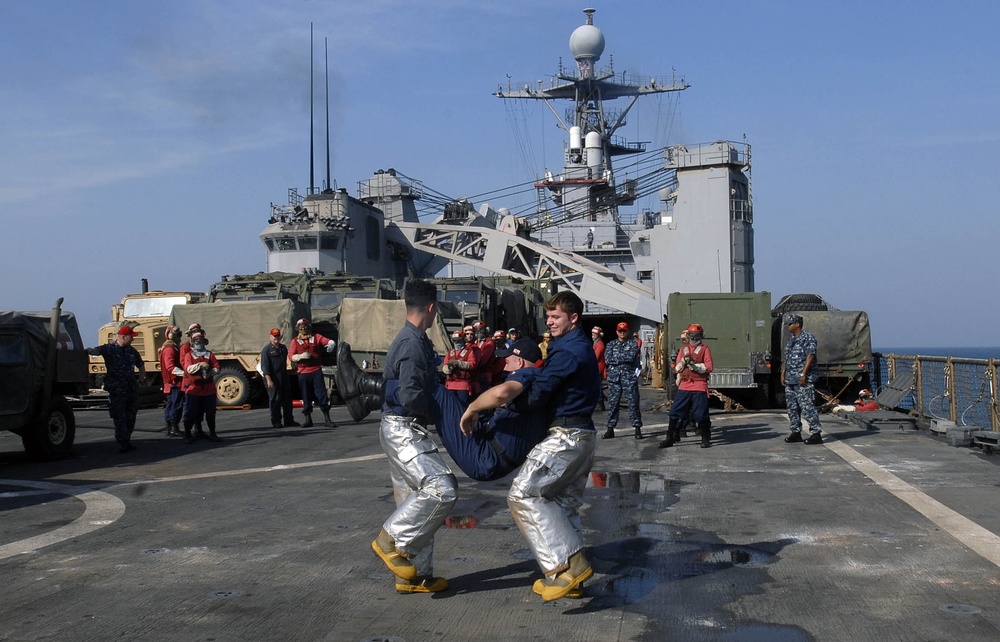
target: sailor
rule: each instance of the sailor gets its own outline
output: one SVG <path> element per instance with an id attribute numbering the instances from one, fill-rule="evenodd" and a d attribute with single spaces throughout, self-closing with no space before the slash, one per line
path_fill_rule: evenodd
<path id="1" fill-rule="evenodd" d="M 478 365 L 476 361 L 477 352 L 472 346 L 467 345 L 464 333 L 457 330 L 452 333 L 452 348 L 445 354 L 442 370 L 446 376 L 445 388 L 453 392 L 463 404 L 467 404 L 473 393 L 473 378 Z"/>
<path id="2" fill-rule="evenodd" d="M 183 357 L 181 362 L 184 375 L 182 386 L 185 394 L 185 406 L 183 418 L 185 443 L 192 444 L 196 438 L 191 432 L 195 423 L 201 424 L 203 417 L 209 429 L 208 439 L 214 442 L 221 441 L 216 432 L 217 390 L 214 380 L 220 369 L 218 360 L 207 348 L 208 340 L 203 331 L 196 330 L 190 334 L 190 351 Z M 198 437 L 204 435 L 199 431 Z"/>
<path id="3" fill-rule="evenodd" d="M 808 422 L 811 434 L 805 441 L 806 444 L 823 444 L 820 421 L 815 405 L 815 391 L 814 384 L 818 377 L 816 365 L 817 342 L 815 337 L 802 329 L 803 319 L 799 314 L 788 314 L 785 318 L 785 324 L 791 335 L 783 350 L 782 371 L 782 380 L 785 386 L 785 395 L 791 433 L 783 439 L 789 443 L 802 442 L 802 415 Z"/>
<path id="4" fill-rule="evenodd" d="M 602 380 L 607 380 L 607 368 L 605 358 L 606 347 L 602 338 L 603 332 L 599 326 L 593 326 L 591 333 L 591 337 L 593 348 L 597 361 L 599 370 Z M 604 392 L 602 383 L 598 408 L 603 411 L 606 409 Z"/>
<path id="5" fill-rule="evenodd" d="M 309 319 L 301 318 L 296 323 L 297 336 L 290 342 L 289 353 L 291 361 L 296 364 L 304 417 L 303 427 L 310 427 L 314 425 L 311 416 L 314 401 L 320 408 L 324 417 L 324 425 L 328 427 L 337 426 L 329 416 L 330 406 L 322 370 L 321 351 L 325 349 L 328 354 L 335 350 L 335 343 L 318 333 L 313 333 Z"/>
<path id="6" fill-rule="evenodd" d="M 465 334 L 465 345 L 476 354 L 476 369 L 472 371 L 472 396 L 474 397 L 479 394 L 479 370 L 482 366 L 483 362 L 479 350 L 479 346 L 476 342 L 476 330 L 472 325 L 468 325 L 461 329 L 464 336 Z"/>
<path id="7" fill-rule="evenodd" d="M 293 418 L 291 386 L 290 376 L 288 370 L 288 348 L 281 342 L 282 334 L 280 329 L 276 327 L 270 330 L 268 342 L 262 349 L 260 355 L 260 361 L 261 373 L 264 378 L 268 396 L 271 423 L 272 428 L 279 429 L 283 427 L 294 427 L 299 425 Z"/>
<path id="8" fill-rule="evenodd" d="M 686 418 L 690 409 L 692 418 L 700 432 L 702 449 L 711 447 L 711 427 L 708 404 L 709 390 L 708 383 L 713 367 L 711 351 L 703 342 L 704 330 L 700 324 L 693 323 L 686 330 L 688 344 L 682 347 L 677 356 L 674 369 L 680 376 L 677 395 L 670 407 L 667 436 L 657 447 L 662 448 L 671 447 L 675 441 L 679 441 L 681 424 Z"/>
<path id="9" fill-rule="evenodd" d="M 642 423 L 639 405 L 638 373 L 640 369 L 640 351 L 635 337 L 629 337 L 629 327 L 627 322 L 621 321 L 616 327 L 617 337 L 606 345 L 605 356 L 607 367 L 607 379 L 609 392 L 608 401 L 609 406 L 605 432 L 603 438 L 613 438 L 619 415 L 621 398 L 624 394 L 628 406 L 630 422 L 634 430 L 635 439 L 643 439 L 641 431 Z"/>
<path id="10" fill-rule="evenodd" d="M 387 455 L 397 508 L 387 519 L 372 545 L 374 551 L 396 577 L 396 590 L 402 593 L 433 593 L 448 589 L 447 580 L 433 575 L 433 537 L 452 510 L 458 495 L 456 477 L 441 456 L 434 441 L 429 437 L 428 426 L 432 417 L 432 400 L 435 389 L 439 388 L 434 347 L 425 332 L 433 325 L 437 312 L 437 287 L 426 281 L 415 279 L 407 282 L 404 291 L 406 322 L 391 344 L 385 362 L 384 400 L 380 425 L 380 441 Z"/>
<path id="11" fill-rule="evenodd" d="M 508 496 L 508 503 L 516 523 L 528 542 L 545 576 L 534 584 L 533 591 L 547 601 L 581 593 L 577 590 L 593 571 L 583 552 L 584 544 L 579 510 L 582 496 L 593 461 L 595 443 L 595 430 L 592 417 L 599 395 L 601 380 L 593 347 L 579 326 L 584 304 L 577 294 L 563 290 L 544 302 L 547 325 L 553 337 L 548 358 L 528 389 L 513 401 L 515 411 L 545 410 L 549 427 L 548 434 L 531 452 L 515 478 Z M 502 404 L 505 395 L 482 395 L 464 414 L 461 421 L 462 431 L 468 434 L 473 431 L 477 422 L 477 411 Z"/>
<path id="12" fill-rule="evenodd" d="M 194 332 L 199 331 L 206 335 L 207 341 L 207 334 L 200 324 L 195 322 L 189 325 L 185 333 L 187 340 L 180 344 L 179 351 L 179 355 L 180 363 L 183 364 L 184 360 L 189 356 L 192 348 L 190 338 Z M 194 430 L 196 438 L 203 438 L 206 436 L 202 429 L 201 421 L 194 423 Z M 186 400 L 185 405 L 186 408 Z"/>
<path id="13" fill-rule="evenodd" d="M 520 338 L 520 331 L 516 328 L 513 327 L 507 330 L 506 337 L 506 343 L 505 348 L 509 349 L 512 344 Z"/>
<path id="14" fill-rule="evenodd" d="M 492 384 L 492 378 L 494 355 L 496 346 L 495 342 L 489 333 L 489 328 L 483 321 L 476 321 L 473 325 L 476 341 L 476 345 L 479 352 L 477 356 L 478 368 L 478 389 L 477 393 L 489 388 Z"/>
<path id="15" fill-rule="evenodd" d="M 115 428 L 115 438 L 121 454 L 135 449 L 131 442 L 131 436 L 134 430 L 139 408 L 139 381 L 145 379 L 145 372 L 142 358 L 138 351 L 131 345 L 136 334 L 131 326 L 125 325 L 118 329 L 115 341 L 86 350 L 88 354 L 103 357 L 107 371 L 104 382 L 104 388 L 109 394 L 109 413 L 113 420 Z"/>
<path id="16" fill-rule="evenodd" d="M 502 330 L 498 330 L 493 334 L 494 350 L 490 371 L 490 375 L 491 387 L 502 383 L 505 379 L 505 360 L 497 355 L 497 351 L 506 350 L 509 344 L 506 333 Z"/>
<path id="17" fill-rule="evenodd" d="M 182 385 L 184 371 L 181 367 L 179 347 L 182 334 L 180 328 L 174 325 L 169 325 L 164 333 L 166 338 L 158 353 L 165 400 L 164 418 L 165 422 L 165 435 L 169 437 L 176 437 L 181 435 L 179 428 L 184 405 L 184 396 Z"/>
<path id="18" fill-rule="evenodd" d="M 840 415 L 849 412 L 869 412 L 876 411 L 880 409 L 878 404 L 869 389 L 864 389 L 859 392 L 859 397 L 854 401 L 853 405 L 848 405 L 844 404 L 835 406 L 832 411 L 835 414 Z"/>
<path id="19" fill-rule="evenodd" d="M 551 334 L 549 331 L 545 331 L 542 336 L 542 341 L 538 345 L 542 355 L 543 360 L 547 358 L 547 353 L 548 349 L 551 339 Z"/>

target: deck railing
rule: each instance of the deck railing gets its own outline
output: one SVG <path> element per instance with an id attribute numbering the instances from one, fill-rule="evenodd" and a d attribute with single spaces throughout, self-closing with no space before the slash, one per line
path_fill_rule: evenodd
<path id="1" fill-rule="evenodd" d="M 877 394 L 886 383 L 905 370 L 913 373 L 913 387 L 898 407 L 912 411 L 921 418 L 949 420 L 960 426 L 973 426 L 1000 432 L 1000 404 L 998 400 L 998 382 L 997 359 L 981 359 L 912 355 L 874 354 L 872 378 L 873 391 Z"/>

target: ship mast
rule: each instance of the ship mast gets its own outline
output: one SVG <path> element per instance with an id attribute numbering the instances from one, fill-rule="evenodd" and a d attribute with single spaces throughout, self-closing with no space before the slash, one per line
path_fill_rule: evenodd
<path id="1" fill-rule="evenodd" d="M 625 73 L 615 73 L 611 64 L 607 69 L 598 70 L 596 65 L 604 51 L 605 39 L 602 31 L 593 24 L 594 8 L 584 9 L 587 21 L 572 33 L 568 44 L 577 64 L 576 73 L 561 68 L 552 84 L 546 88 L 539 81 L 535 87 L 527 84 L 516 90 L 509 82 L 507 88 L 500 87 L 493 95 L 507 99 L 541 100 L 548 106 L 561 128 L 568 132 L 569 140 L 563 174 L 557 178 L 550 175 L 535 185 L 553 192 L 553 200 L 562 205 L 567 213 L 557 219 L 541 217 L 531 228 L 537 230 L 585 217 L 593 221 L 612 219 L 618 221 L 617 206 L 634 202 L 634 191 L 627 189 L 616 189 L 611 157 L 646 151 L 643 143 L 628 143 L 615 137 L 615 132 L 625 124 L 627 115 L 640 96 L 681 91 L 691 86 L 682 79 L 643 78 Z M 552 104 L 557 100 L 572 100 L 574 105 L 570 118 L 563 119 Z M 621 98 L 631 99 L 626 107 L 617 112 L 605 109 L 605 102 Z"/>

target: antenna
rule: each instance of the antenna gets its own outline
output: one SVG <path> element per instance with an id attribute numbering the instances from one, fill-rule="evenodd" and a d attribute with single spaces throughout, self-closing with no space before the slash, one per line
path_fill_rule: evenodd
<path id="1" fill-rule="evenodd" d="M 314 167 L 314 104 L 313 83 L 314 79 L 313 66 L 313 24 L 311 21 L 310 26 L 310 179 L 309 194 L 313 194 L 315 190 Z"/>
<path id="2" fill-rule="evenodd" d="M 324 38 L 325 52 L 325 65 L 326 87 L 326 189 L 331 190 L 332 188 L 330 169 L 330 135 L 329 131 L 330 127 L 329 92 L 328 52 L 328 38 Z"/>

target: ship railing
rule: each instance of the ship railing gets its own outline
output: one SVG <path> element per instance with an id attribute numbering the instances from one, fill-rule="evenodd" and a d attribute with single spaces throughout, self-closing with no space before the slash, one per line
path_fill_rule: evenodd
<path id="1" fill-rule="evenodd" d="M 931 356 L 885 354 L 875 353 L 873 360 L 871 378 L 873 390 L 877 395 L 886 382 L 891 381 L 899 372 L 908 371 L 914 374 L 914 383 L 910 393 L 905 397 L 898 407 L 912 412 L 922 419 L 936 419 L 952 421 L 959 426 L 973 427 L 985 430 L 1000 431 L 1000 403 L 998 399 L 998 360 Z"/>

